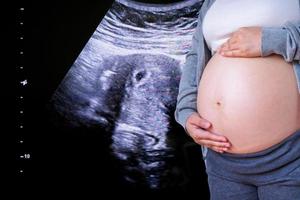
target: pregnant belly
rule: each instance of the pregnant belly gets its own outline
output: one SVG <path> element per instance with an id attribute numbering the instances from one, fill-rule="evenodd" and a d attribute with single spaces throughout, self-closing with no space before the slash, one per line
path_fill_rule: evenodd
<path id="1" fill-rule="evenodd" d="M 209 130 L 217 134 L 226 136 L 233 146 L 227 152 L 234 153 L 248 153 L 260 151 L 280 142 L 300 128 L 300 96 L 297 89 L 297 83 L 292 64 L 285 62 L 281 56 L 273 55 L 267 57 L 251 58 L 230 58 L 215 54 L 208 63 L 204 70 L 198 88 L 197 107 L 199 115 L 213 124 Z"/>

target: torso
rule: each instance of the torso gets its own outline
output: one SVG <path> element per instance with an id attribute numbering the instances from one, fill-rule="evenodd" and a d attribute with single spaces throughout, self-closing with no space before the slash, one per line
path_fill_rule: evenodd
<path id="1" fill-rule="evenodd" d="M 216 53 L 208 63 L 204 71 L 200 81 L 198 90 L 197 107 L 200 116 L 211 122 L 212 126 L 209 130 L 215 133 L 226 136 L 232 144 L 232 148 L 227 152 L 236 153 L 245 153 L 256 152 L 267 148 L 279 142 L 300 128 L 300 96 L 297 89 L 296 78 L 291 64 L 284 61 L 282 57 L 275 55 L 267 57 L 251 58 L 227 58 Z"/>
<path id="2" fill-rule="evenodd" d="M 299 0 L 261 0 L 257 1 L 249 0 L 216 0 L 210 7 L 204 17 L 202 25 L 203 35 L 213 55 L 218 46 L 225 42 L 229 38 L 231 33 L 235 31 L 241 27 L 258 26 L 267 27 L 278 27 L 282 25 L 288 21 L 296 21 L 300 19 L 300 15 L 299 8 L 300 10 Z"/>
<path id="3" fill-rule="evenodd" d="M 211 122 L 212 126 L 209 130 L 215 133 L 226 136 L 233 145 L 228 152 L 233 153 L 249 153 L 263 150 L 281 141 L 290 135 L 300 128 L 300 96 L 297 87 L 297 82 L 292 64 L 287 62 L 279 55 L 274 54 L 268 57 L 248 58 L 236 58 L 224 57 L 214 52 L 218 47 L 230 37 L 230 34 L 240 27 L 251 26 L 269 26 L 276 27 L 281 25 L 288 20 L 295 20 L 300 19 L 299 6 L 299 0 L 264 0 L 260 1 L 256 4 L 249 0 L 216 0 L 207 13 L 203 22 L 203 34 L 211 51 L 214 55 L 206 65 L 199 83 L 197 102 L 197 108 L 200 116 Z"/>

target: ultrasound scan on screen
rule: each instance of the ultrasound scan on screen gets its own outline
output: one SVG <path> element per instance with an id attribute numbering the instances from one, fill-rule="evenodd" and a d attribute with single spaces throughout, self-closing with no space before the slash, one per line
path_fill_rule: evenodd
<path id="1" fill-rule="evenodd" d="M 161 193 L 173 195 L 180 194 L 197 194 L 200 199 L 207 199 L 206 179 L 200 146 L 196 145 L 187 135 L 182 127 L 174 120 L 174 114 L 179 83 L 187 52 L 191 47 L 192 36 L 197 24 L 197 19 L 203 0 L 151 0 L 147 1 L 115 0 L 116 1 L 70 3 L 48 2 L 44 5 L 32 3 L 18 6 L 18 20 L 27 19 L 28 25 L 18 29 L 19 33 L 25 32 L 29 37 L 24 39 L 25 48 L 23 57 L 19 59 L 20 65 L 24 62 L 22 71 L 17 72 L 20 81 L 28 80 L 28 86 L 20 85 L 17 96 L 22 96 L 25 106 L 23 118 L 18 117 L 17 153 L 24 156 L 17 160 L 17 176 L 24 180 L 20 184 L 31 178 L 44 182 L 53 181 L 58 185 L 74 186 L 74 190 L 91 184 L 90 190 L 111 194 L 111 188 L 116 193 L 136 194 L 140 192 L 160 195 Z M 30 155 L 26 161 L 24 154 Z M 21 109 L 20 102 L 17 109 Z"/>

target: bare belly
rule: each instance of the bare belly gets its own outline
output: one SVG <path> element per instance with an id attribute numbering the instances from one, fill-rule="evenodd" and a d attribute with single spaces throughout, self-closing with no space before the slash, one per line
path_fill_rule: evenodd
<path id="1" fill-rule="evenodd" d="M 208 63 L 205 68 L 198 87 L 197 107 L 199 115 L 213 124 L 209 130 L 215 133 L 226 136 L 233 146 L 227 152 L 234 153 L 250 153 L 260 151 L 277 144 L 300 128 L 300 96 L 297 89 L 297 83 L 292 64 L 285 62 L 281 56 L 273 55 L 267 57 L 251 58 L 230 58 L 215 54 Z"/>

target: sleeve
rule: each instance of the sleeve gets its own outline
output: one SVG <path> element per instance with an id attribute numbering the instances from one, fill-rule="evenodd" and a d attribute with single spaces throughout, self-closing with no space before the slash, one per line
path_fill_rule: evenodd
<path id="1" fill-rule="evenodd" d="M 197 112 L 197 66 L 200 58 L 198 54 L 199 54 L 199 48 L 204 48 L 203 36 L 202 31 L 202 25 L 201 18 L 205 8 L 206 8 L 209 1 L 204 1 L 203 5 L 202 5 L 198 15 L 198 22 L 196 28 L 192 37 L 191 49 L 189 51 L 186 55 L 186 59 L 182 69 L 181 79 L 180 80 L 176 106 L 175 113 L 175 119 L 184 129 L 187 133 L 186 127 L 185 127 L 187 119 L 192 113 Z M 203 55 L 202 58 L 203 60 Z"/>
<path id="2" fill-rule="evenodd" d="M 294 60 L 300 60 L 300 20 L 296 21 L 293 22 L 289 21 L 288 21 L 281 27 L 263 27 L 262 30 L 262 37 L 261 46 L 262 56 L 267 56 L 273 53 L 277 54 L 282 55 L 287 62 L 291 62 Z"/>

